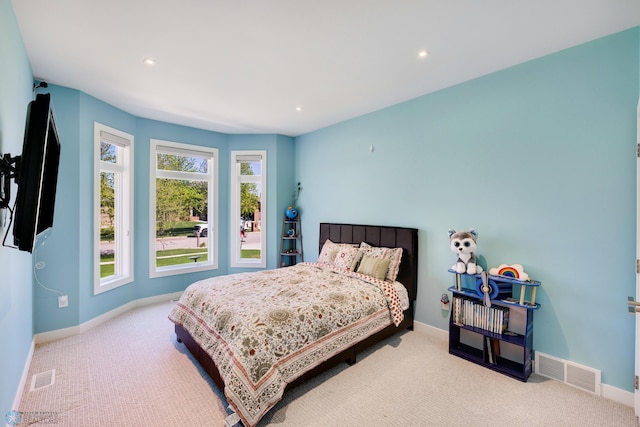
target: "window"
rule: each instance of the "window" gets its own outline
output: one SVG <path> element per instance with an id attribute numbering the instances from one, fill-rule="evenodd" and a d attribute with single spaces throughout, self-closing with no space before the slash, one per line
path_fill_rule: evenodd
<path id="1" fill-rule="evenodd" d="M 217 149 L 151 139 L 150 220 L 150 277 L 158 277 L 213 269 L 217 268 L 217 182 L 214 178 L 217 172 Z"/>
<path id="2" fill-rule="evenodd" d="M 266 164 L 266 151 L 231 151 L 231 221 L 230 240 L 231 256 L 231 267 L 247 267 L 264 268 L 266 264 Z"/>
<path id="3" fill-rule="evenodd" d="M 94 123 L 95 164 L 94 171 L 94 294 L 98 294 L 123 285 L 133 281 L 133 185 L 132 173 L 133 155 L 133 136 L 98 123 Z"/>

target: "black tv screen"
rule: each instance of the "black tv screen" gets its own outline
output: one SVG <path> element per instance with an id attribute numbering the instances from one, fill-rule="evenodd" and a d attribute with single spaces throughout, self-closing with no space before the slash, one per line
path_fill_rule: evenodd
<path id="1" fill-rule="evenodd" d="M 60 145 L 53 114 L 50 105 L 51 99 L 50 94 L 38 94 L 35 100 L 30 103 L 27 112 L 25 132 L 22 152 L 17 179 L 18 185 L 15 205 L 13 233 L 14 237 L 14 244 L 19 250 L 33 252 L 34 247 L 40 236 L 46 234 L 53 225 L 54 210 L 60 153 Z"/>

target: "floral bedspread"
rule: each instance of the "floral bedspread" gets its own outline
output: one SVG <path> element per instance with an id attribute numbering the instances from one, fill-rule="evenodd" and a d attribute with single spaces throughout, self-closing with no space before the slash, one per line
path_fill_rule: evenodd
<path id="1" fill-rule="evenodd" d="M 225 384 L 225 396 L 246 426 L 254 426 L 282 397 L 285 386 L 307 371 L 359 341 L 381 330 L 392 323 L 399 324 L 403 317 L 397 293 L 390 283 L 357 273 L 340 271 L 324 264 L 302 263 L 291 267 L 216 277 L 194 283 L 187 288 L 169 316 L 171 321 L 184 327 L 213 359 Z"/>

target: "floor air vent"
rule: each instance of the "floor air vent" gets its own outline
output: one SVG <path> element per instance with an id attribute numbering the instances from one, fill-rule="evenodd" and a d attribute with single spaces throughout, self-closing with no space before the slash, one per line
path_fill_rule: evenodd
<path id="1" fill-rule="evenodd" d="M 557 380 L 600 396 L 601 378 L 601 371 L 558 358 L 536 351 L 535 354 L 535 372 L 540 375 Z"/>
<path id="2" fill-rule="evenodd" d="M 34 391 L 42 389 L 55 384 L 55 369 L 35 374 L 32 377 L 30 391 Z"/>

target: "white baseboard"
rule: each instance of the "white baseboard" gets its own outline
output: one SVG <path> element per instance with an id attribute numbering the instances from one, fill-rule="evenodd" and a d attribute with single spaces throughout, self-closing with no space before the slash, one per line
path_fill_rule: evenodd
<path id="1" fill-rule="evenodd" d="M 629 407 L 634 407 L 634 393 L 603 383 L 601 385 L 600 396 L 607 399 L 617 402 Z M 421 333 L 432 335 L 448 340 L 448 330 L 440 329 L 414 320 L 414 331 Z"/>
<path id="2" fill-rule="evenodd" d="M 431 334 L 435 334 L 441 338 L 448 339 L 448 331 L 438 328 L 429 325 L 418 321 L 414 320 L 414 330 L 418 332 Z"/>
<path id="3" fill-rule="evenodd" d="M 601 396 L 608 399 L 622 404 L 629 407 L 634 408 L 634 393 L 611 386 L 607 384 L 601 384 Z"/>
<path id="4" fill-rule="evenodd" d="M 17 411 L 19 407 L 20 401 L 26 384 L 31 362 L 34 353 L 35 347 L 35 341 L 33 338 L 30 347 L 23 369 L 19 384 L 14 399 L 12 406 L 12 410 Z"/>
<path id="5" fill-rule="evenodd" d="M 13 401 L 12 410 L 18 411 L 21 398 L 28 379 L 28 375 L 36 344 L 48 342 L 72 336 L 81 333 L 101 324 L 123 313 L 136 307 L 144 306 L 167 301 L 178 300 L 183 292 L 170 293 L 146 298 L 137 299 L 77 326 L 47 332 L 34 335 L 32 341 L 23 369 L 20 381 Z"/>
<path id="6" fill-rule="evenodd" d="M 183 292 L 175 292 L 177 293 L 166 294 L 135 300 L 88 321 L 78 326 L 38 334 L 34 336 L 32 342 L 23 370 L 18 390 L 17 390 L 13 405 L 14 410 L 18 409 L 21 396 L 25 386 L 34 350 L 36 344 L 47 342 L 72 336 L 81 333 L 101 324 L 133 308 L 172 300 L 178 300 Z M 606 384 L 602 384 L 601 392 L 601 396 L 608 399 L 630 407 L 634 407 L 634 393 Z M 438 328 L 414 320 L 414 329 L 416 332 L 429 334 L 438 336 L 439 338 L 448 339 L 448 331 Z"/>
<path id="7" fill-rule="evenodd" d="M 108 312 L 94 318 L 77 326 L 36 334 L 34 337 L 35 344 L 39 344 L 53 341 L 69 337 L 87 331 L 132 309 L 137 307 L 173 300 L 178 300 L 183 292 L 174 292 L 176 293 L 166 294 L 144 298 L 131 301 Z"/>

